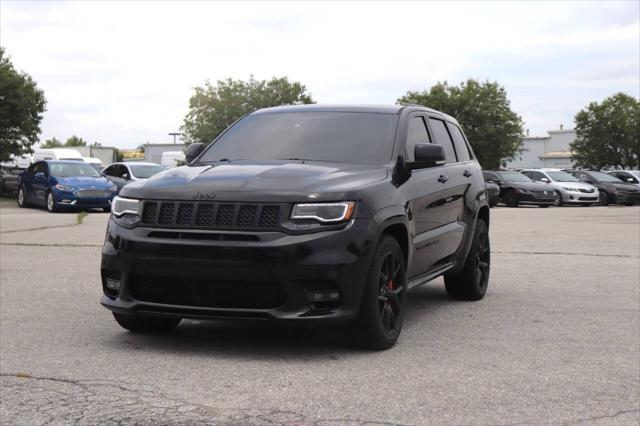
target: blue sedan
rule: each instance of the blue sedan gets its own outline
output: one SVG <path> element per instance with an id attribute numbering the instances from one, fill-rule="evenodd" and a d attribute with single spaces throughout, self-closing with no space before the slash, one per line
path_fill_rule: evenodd
<path id="1" fill-rule="evenodd" d="M 27 170 L 20 175 L 18 191 L 18 203 L 21 208 L 30 204 L 45 206 L 50 213 L 67 208 L 85 209 L 94 208 L 100 208 L 106 211 L 110 210 L 112 198 L 117 194 L 117 187 L 93 168 L 90 164 L 79 161 L 38 161 L 30 166 Z"/>

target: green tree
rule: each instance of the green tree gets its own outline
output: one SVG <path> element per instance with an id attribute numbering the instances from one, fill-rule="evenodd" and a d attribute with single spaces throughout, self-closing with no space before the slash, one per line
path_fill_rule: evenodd
<path id="1" fill-rule="evenodd" d="M 26 73 L 15 70 L 4 49 L 0 46 L 0 161 L 8 161 L 12 154 L 18 155 L 32 151 L 31 146 L 38 141 L 38 136 L 40 132 L 40 125 L 46 105 L 44 92 L 38 88 L 34 80 Z"/>
<path id="2" fill-rule="evenodd" d="M 115 162 L 122 162 L 124 157 L 123 153 L 117 148 L 114 148 L 113 151 L 114 158 Z"/>
<path id="3" fill-rule="evenodd" d="M 474 79 L 470 79 L 457 86 L 451 86 L 446 82 L 439 82 L 428 90 L 420 91 L 409 91 L 397 101 L 401 103 L 418 104 L 444 112 L 456 118 L 462 127 L 479 161 L 484 168 L 490 169 L 499 168 L 502 162 L 513 158 L 520 152 L 522 143 L 523 125 L 522 119 L 512 110 L 505 89 L 496 82 L 480 82 Z"/>
<path id="4" fill-rule="evenodd" d="M 213 86 L 208 80 L 203 87 L 196 87 L 189 103 L 189 110 L 181 127 L 183 139 L 186 143 L 200 142 L 208 144 L 231 124 L 244 115 L 261 108 L 283 105 L 293 105 L 314 103 L 305 86 L 298 82 L 291 82 L 285 77 L 268 80 L 254 80 L 252 76 L 248 81 L 228 79 L 219 81 Z"/>
<path id="5" fill-rule="evenodd" d="M 623 93 L 618 93 L 605 99 L 601 103 L 593 102 L 575 116 L 576 139 L 571 145 L 571 149 L 575 152 L 576 166 L 599 169 L 613 167 L 639 169 L 640 165 L 640 100 Z"/>
<path id="6" fill-rule="evenodd" d="M 65 146 L 70 147 L 74 147 L 87 146 L 87 142 L 81 138 L 76 136 L 77 135 L 74 135 L 67 139 L 66 143 L 65 141 Z"/>
<path id="7" fill-rule="evenodd" d="M 52 148 L 61 147 L 64 145 L 57 138 L 53 137 L 53 138 L 45 140 L 45 141 L 42 145 L 41 143 L 41 148 Z"/>

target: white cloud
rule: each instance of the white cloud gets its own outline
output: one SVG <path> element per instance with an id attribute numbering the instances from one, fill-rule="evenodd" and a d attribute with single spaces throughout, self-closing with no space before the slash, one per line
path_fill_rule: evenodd
<path id="1" fill-rule="evenodd" d="M 89 140 L 131 148 L 144 141 L 169 141 L 168 132 L 178 129 L 186 112 L 191 89 L 209 79 L 285 76 L 304 82 L 317 100 L 323 103 L 392 103 L 406 91 L 425 88 L 439 80 L 458 82 L 468 77 L 495 79 L 506 86 L 515 108 L 535 134 L 564 123 L 568 126 L 576 111 L 589 102 L 621 90 L 639 96 L 639 7 L 637 2 L 496 3 L 338 2 L 321 3 L 119 2 L 48 3 L 4 2 L 0 6 L 0 42 L 8 51 L 17 67 L 29 72 L 46 92 L 48 108 L 43 125 L 42 139 L 52 137 L 65 138 L 75 133 Z"/>

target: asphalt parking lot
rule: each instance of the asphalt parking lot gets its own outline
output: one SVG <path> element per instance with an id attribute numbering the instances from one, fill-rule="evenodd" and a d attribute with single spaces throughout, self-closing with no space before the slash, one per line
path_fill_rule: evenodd
<path id="1" fill-rule="evenodd" d="M 0 423 L 9 424 L 231 424 L 359 425 L 364 424 L 557 424 L 638 425 L 640 417 L 640 207 L 540 208 L 491 209 L 492 269 L 487 297 L 479 302 L 456 302 L 447 300 L 441 278 L 412 292 L 407 322 L 397 346 L 385 352 L 366 352 L 353 349 L 331 330 L 286 329 L 267 324 L 186 321 L 166 335 L 136 335 L 123 331 L 99 304 L 101 292 L 99 274 L 100 250 L 108 214 L 90 213 L 79 224 L 77 214 L 52 214 L 36 209 L 18 209 L 12 200 L 0 200 Z"/>

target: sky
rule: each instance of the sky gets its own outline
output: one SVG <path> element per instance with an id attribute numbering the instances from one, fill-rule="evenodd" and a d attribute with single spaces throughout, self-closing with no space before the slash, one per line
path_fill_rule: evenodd
<path id="1" fill-rule="evenodd" d="M 392 104 L 409 90 L 423 90 L 442 80 L 456 85 L 468 78 L 496 81 L 505 87 L 513 110 L 522 117 L 532 136 L 544 136 L 548 130 L 573 127 L 573 116 L 590 102 L 599 101 L 619 91 L 640 98 L 640 1 L 543 2 L 205 2 L 35 2 L 0 0 L 0 44 L 11 57 L 15 67 L 30 74 L 44 91 L 48 102 L 42 125 L 41 141 L 53 137 L 64 140 L 74 134 L 88 141 L 121 148 L 134 148 L 141 143 L 171 143 L 169 132 L 179 131 L 195 87 L 222 79 L 267 79 L 284 76 L 303 83 L 316 101 L 327 104 Z"/>

